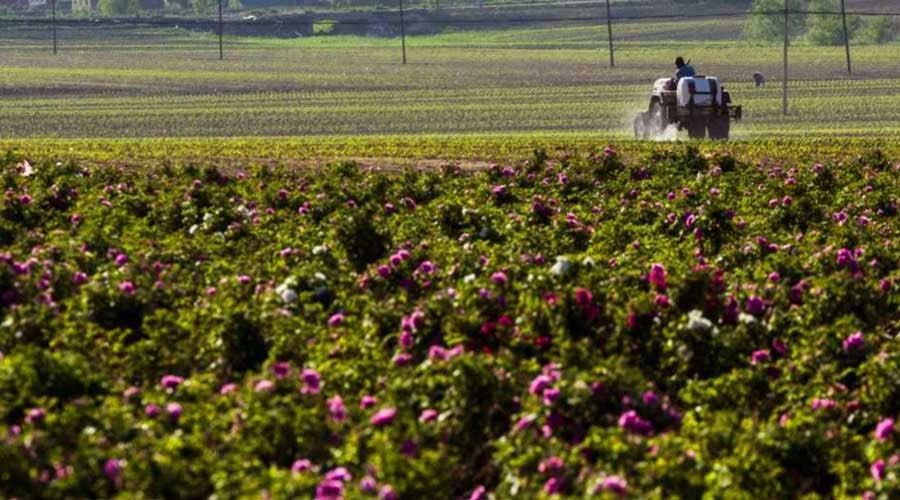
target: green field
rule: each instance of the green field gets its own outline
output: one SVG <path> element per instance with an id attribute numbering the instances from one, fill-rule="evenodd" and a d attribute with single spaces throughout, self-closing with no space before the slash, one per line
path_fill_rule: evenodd
<path id="1" fill-rule="evenodd" d="M 215 36 L 171 30 L 124 30 L 92 32 L 61 32 L 61 53 L 52 55 L 43 33 L 0 29 L 0 138 L 191 137 L 504 134 L 521 136 L 560 133 L 620 139 L 630 135 L 630 117 L 643 106 L 652 78 L 670 73 L 673 56 L 682 53 L 693 60 L 699 71 L 723 77 L 736 102 L 745 106 L 745 121 L 732 130 L 737 139 L 852 136 L 892 136 L 900 131 L 900 43 L 854 47 L 855 75 L 846 78 L 842 47 L 828 48 L 799 45 L 791 49 L 791 115 L 781 116 L 781 47 L 751 45 L 740 39 L 741 19 L 636 23 L 617 26 L 617 67 L 609 69 L 604 26 L 565 26 L 451 33 L 408 38 L 409 65 L 400 65 L 399 40 L 341 36 L 298 39 L 226 38 L 225 60 L 219 62 Z M 758 90 L 750 85 L 750 73 L 759 70 L 769 77 L 769 86 Z"/>

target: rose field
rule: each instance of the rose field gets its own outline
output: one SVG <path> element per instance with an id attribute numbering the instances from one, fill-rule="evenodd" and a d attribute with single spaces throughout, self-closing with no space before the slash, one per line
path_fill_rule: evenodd
<path id="1" fill-rule="evenodd" d="M 493 164 L 449 161 L 424 166 L 348 161 L 306 166 L 266 164 L 236 155 L 228 163 L 188 151 L 176 161 L 115 153 L 120 163 L 103 157 L 103 146 L 88 154 L 34 142 L 35 152 L 13 147 L 0 161 L 4 191 L 0 215 L 0 496 L 8 498 L 621 498 L 897 498 L 900 492 L 900 439 L 893 423 L 900 413 L 900 215 L 900 160 L 895 143 L 834 142 L 830 151 L 805 144 L 592 144 L 584 139 L 577 148 L 541 149 Z M 256 146 L 252 150 L 284 159 L 304 152 Z"/>

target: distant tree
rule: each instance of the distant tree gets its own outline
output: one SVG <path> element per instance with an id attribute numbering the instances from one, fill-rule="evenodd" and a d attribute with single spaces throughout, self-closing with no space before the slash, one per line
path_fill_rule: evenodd
<path id="1" fill-rule="evenodd" d="M 98 7 L 101 14 L 105 16 L 116 16 L 137 14 L 139 12 L 140 8 L 138 0 L 99 0 Z"/>
<path id="2" fill-rule="evenodd" d="M 80 15 L 90 15 L 92 8 L 90 0 L 72 0 L 72 10 L 73 14 Z"/>
<path id="3" fill-rule="evenodd" d="M 891 42 L 897 38 L 898 30 L 897 22 L 892 17 L 886 16 L 880 16 L 871 19 L 861 34 L 862 40 L 870 43 L 883 44 Z"/>
<path id="4" fill-rule="evenodd" d="M 193 8 L 195 12 L 199 15 L 207 15 L 213 12 L 217 9 L 218 4 L 218 0 L 193 0 Z"/>
<path id="5" fill-rule="evenodd" d="M 164 7 L 166 10 L 175 11 L 184 10 L 189 7 L 189 0 L 164 0 Z"/>
<path id="6" fill-rule="evenodd" d="M 751 10 L 751 17 L 746 26 L 744 32 L 746 38 L 752 41 L 761 42 L 769 42 L 782 40 L 784 36 L 784 18 L 782 14 L 784 7 L 784 0 L 754 0 Z M 805 32 L 807 20 L 806 12 L 807 0 L 789 0 L 789 9 L 794 12 L 789 16 L 789 30 L 791 38 L 797 38 Z"/>
<path id="7" fill-rule="evenodd" d="M 809 31 L 806 36 L 807 40 L 813 45 L 824 46 L 842 45 L 844 41 L 843 21 L 841 15 L 811 14 Z M 840 12 L 840 6 L 837 0 L 814 0 L 810 5 L 810 11 L 827 12 Z M 847 19 L 847 29 L 849 38 L 853 38 L 862 26 L 862 17 L 849 15 Z"/>

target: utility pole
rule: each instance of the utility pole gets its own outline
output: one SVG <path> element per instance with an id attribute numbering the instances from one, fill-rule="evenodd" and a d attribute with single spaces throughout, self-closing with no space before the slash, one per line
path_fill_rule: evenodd
<path id="1" fill-rule="evenodd" d="M 610 4 L 610 0 L 606 0 L 606 11 L 608 34 L 609 51 L 610 63 L 610 67 L 615 67 L 614 53 L 612 33 L 611 12 Z"/>
<path id="2" fill-rule="evenodd" d="M 788 115 L 788 58 L 789 36 L 789 0 L 784 0 L 784 37 L 783 60 L 783 97 L 782 99 L 783 115 Z"/>
<path id="3" fill-rule="evenodd" d="M 219 59 L 223 61 L 223 21 L 222 0 L 218 0 L 218 24 L 219 46 Z"/>
<path id="4" fill-rule="evenodd" d="M 56 0 L 51 0 L 51 12 L 52 10 L 51 19 L 52 28 L 53 46 L 53 54 L 56 55 L 57 53 L 57 48 L 58 44 L 57 39 L 56 16 Z"/>
<path id="5" fill-rule="evenodd" d="M 847 24 L 846 11 L 845 4 L 845 0 L 841 0 L 841 10 L 846 54 L 847 67 L 848 75 L 852 76 L 851 57 L 850 53 L 849 34 Z"/>
<path id="6" fill-rule="evenodd" d="M 403 0 L 399 0 L 400 14 L 401 45 L 402 49 L 402 64 L 406 64 L 407 62 L 405 40 L 405 30 L 404 13 L 404 9 Z"/>

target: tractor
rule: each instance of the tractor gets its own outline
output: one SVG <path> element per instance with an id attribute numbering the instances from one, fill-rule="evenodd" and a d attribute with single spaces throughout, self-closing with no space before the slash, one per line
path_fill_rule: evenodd
<path id="1" fill-rule="evenodd" d="M 731 120 L 739 121 L 742 117 L 742 107 L 732 105 L 730 94 L 724 88 L 716 77 L 698 75 L 677 80 L 673 78 L 660 78 L 655 81 L 650 99 L 648 110 L 637 115 L 634 120 L 634 132 L 637 139 L 649 139 L 662 135 L 666 128 L 674 124 L 678 130 L 686 129 L 691 138 L 702 139 L 708 135 L 709 139 L 725 140 L 729 138 Z"/>

